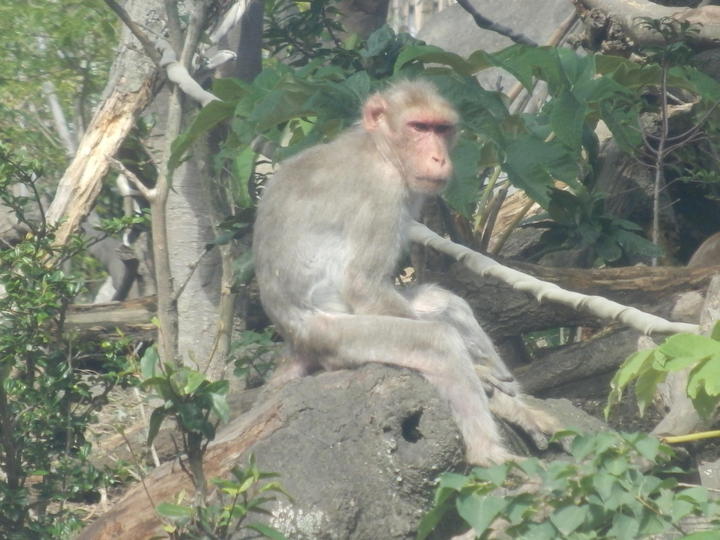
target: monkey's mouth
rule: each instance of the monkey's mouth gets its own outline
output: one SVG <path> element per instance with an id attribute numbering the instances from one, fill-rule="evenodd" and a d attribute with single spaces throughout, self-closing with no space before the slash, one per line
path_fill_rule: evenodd
<path id="1" fill-rule="evenodd" d="M 442 177 L 418 177 L 418 180 L 438 187 L 444 187 L 448 183 L 449 179 Z"/>

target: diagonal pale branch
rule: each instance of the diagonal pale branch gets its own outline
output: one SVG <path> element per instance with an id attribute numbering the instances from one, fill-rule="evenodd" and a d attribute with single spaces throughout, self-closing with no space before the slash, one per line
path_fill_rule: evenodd
<path id="1" fill-rule="evenodd" d="M 55 196 L 48 210 L 48 222 L 53 223 L 61 222 L 56 237 L 57 244 L 61 245 L 66 243 L 70 235 L 77 229 L 92 207 L 101 189 L 103 178 L 109 168 L 108 157 L 115 154 L 134 124 L 137 114 L 144 109 L 151 97 L 152 83 L 155 77 L 151 74 L 133 91 L 126 91 L 116 88 L 104 101 L 95 114 L 87 130 L 79 144 L 74 158 L 61 179 Z"/>
<path id="2" fill-rule="evenodd" d="M 658 333 L 663 334 L 687 332 L 688 333 L 698 333 L 698 325 L 672 322 L 629 306 L 623 305 L 600 296 L 592 296 L 566 290 L 552 283 L 546 282 L 514 269 L 507 267 L 488 257 L 463 246 L 441 237 L 422 224 L 414 221 L 409 228 L 409 240 L 431 247 L 456 259 L 475 273 L 482 276 L 491 276 L 501 280 L 516 289 L 530 294 L 540 301 L 547 299 L 580 310 L 587 311 L 598 317 L 615 320 L 646 334 Z"/>

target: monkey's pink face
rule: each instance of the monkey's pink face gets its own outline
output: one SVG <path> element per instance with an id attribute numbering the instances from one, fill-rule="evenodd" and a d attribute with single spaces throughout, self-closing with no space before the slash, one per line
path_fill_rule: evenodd
<path id="1" fill-rule="evenodd" d="M 406 180 L 410 189 L 415 192 L 426 195 L 435 195 L 443 191 L 451 178 L 453 169 L 449 154 L 455 135 L 456 125 L 442 116 L 426 115 L 413 115 L 406 119 L 400 127 L 400 133 L 402 152 L 402 158 Z"/>

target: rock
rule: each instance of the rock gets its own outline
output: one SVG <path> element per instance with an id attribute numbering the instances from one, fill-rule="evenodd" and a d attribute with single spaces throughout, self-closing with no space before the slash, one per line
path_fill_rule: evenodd
<path id="1" fill-rule="evenodd" d="M 412 539 L 418 524 L 430 505 L 437 476 L 444 471 L 465 469 L 463 444 L 447 404 L 421 376 L 410 371 L 374 364 L 356 370 L 322 373 L 296 380 L 276 390 L 267 392 L 252 409 L 224 426 L 208 449 L 205 460 L 205 473 L 208 479 L 215 477 L 227 478 L 229 470 L 235 466 L 244 467 L 252 452 L 260 470 L 280 473 L 279 481 L 293 498 L 292 502 L 282 497 L 271 506 L 268 522 L 293 540 Z M 158 532 L 160 524 L 143 486 L 134 486 L 104 515 L 84 530 L 79 539 L 146 538 Z M 189 480 L 175 461 L 153 470 L 144 483 L 154 503 L 173 502 L 181 491 L 192 492 Z M 564 400 L 553 400 L 548 410 L 559 417 L 562 425 L 581 426 L 578 416 L 586 416 Z M 522 438 L 508 430 L 506 439 L 512 452 L 522 452 Z M 532 406 L 546 408 L 543 401 L 533 399 Z"/>

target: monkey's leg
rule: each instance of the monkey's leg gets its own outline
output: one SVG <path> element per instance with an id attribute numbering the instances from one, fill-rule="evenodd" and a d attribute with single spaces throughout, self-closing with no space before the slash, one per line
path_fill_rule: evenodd
<path id="1" fill-rule="evenodd" d="M 455 329 L 443 323 L 384 316 L 316 313 L 306 318 L 307 340 L 321 356 L 321 362 L 326 369 L 353 368 L 369 362 L 383 363 L 416 370 L 438 389 L 441 396 L 448 400 L 454 417 L 464 438 L 468 461 L 477 465 L 503 462 L 515 457 L 504 448 L 498 429 L 490 411 L 487 396 L 474 368 L 462 338 Z"/>
<path id="2" fill-rule="evenodd" d="M 475 364 L 476 370 L 481 378 L 500 391 L 492 391 L 489 402 L 493 413 L 522 429 L 532 438 L 538 448 L 543 449 L 547 447 L 546 434 L 555 432 L 559 427 L 555 419 L 546 413 L 527 405 L 520 396 L 520 387 L 501 359 L 490 339 L 478 323 L 469 305 L 460 297 L 440 287 L 432 285 L 424 285 L 408 293 L 409 300 L 421 319 L 445 322 L 455 328 L 461 335 Z"/>
<path id="3" fill-rule="evenodd" d="M 471 308 L 464 299 L 436 285 L 424 285 L 407 290 L 406 295 L 418 317 L 424 320 L 432 320 L 446 323 L 455 328 L 460 334 L 476 366 L 476 370 L 483 380 L 503 392 L 513 396 L 519 392 L 519 385 L 502 360 L 489 337 L 481 327 L 475 318 Z"/>

